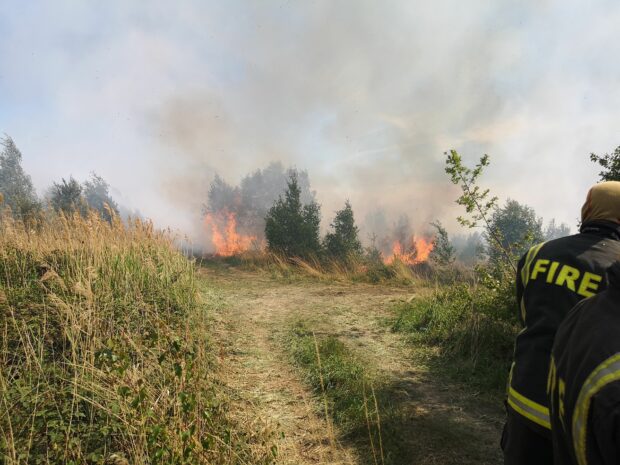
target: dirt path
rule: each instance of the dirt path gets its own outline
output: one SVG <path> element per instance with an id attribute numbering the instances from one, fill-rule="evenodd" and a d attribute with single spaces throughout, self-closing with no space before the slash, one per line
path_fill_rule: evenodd
<path id="1" fill-rule="evenodd" d="M 363 463 L 353 446 L 338 443 L 320 412 L 320 405 L 300 379 L 281 344 L 281 337 L 294 321 L 305 320 L 316 331 L 337 336 L 389 378 L 392 398 L 404 416 L 404 447 L 412 464 L 495 464 L 500 462 L 498 445 L 502 414 L 500 406 L 476 398 L 462 388 L 434 380 L 425 367 L 412 362 L 411 353 L 400 336 L 391 332 L 384 321 L 392 315 L 390 309 L 396 301 L 410 297 L 413 289 L 362 284 L 309 282 L 287 283 L 272 280 L 262 275 L 238 271 L 204 271 L 205 278 L 223 293 L 226 304 L 218 315 L 218 338 L 222 348 L 222 358 L 227 370 L 228 383 L 237 394 L 236 410 L 242 421 L 251 423 L 255 429 L 268 429 L 282 432 L 284 437 L 277 437 L 279 464 L 319 464 Z"/>

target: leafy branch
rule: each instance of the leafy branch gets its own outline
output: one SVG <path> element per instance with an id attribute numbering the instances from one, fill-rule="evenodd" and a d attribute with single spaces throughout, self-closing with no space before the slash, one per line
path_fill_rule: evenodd
<path id="1" fill-rule="evenodd" d="M 446 172 L 450 177 L 453 184 L 460 186 L 462 194 L 455 202 L 464 207 L 469 218 L 462 216 L 456 217 L 460 224 L 469 228 L 477 228 L 481 222 L 486 226 L 489 236 L 497 245 L 511 267 L 516 273 L 516 268 L 512 256 L 503 244 L 495 228 L 491 227 L 488 216 L 497 206 L 498 197 L 490 195 L 490 189 L 480 189 L 478 181 L 484 170 L 491 163 L 488 155 L 483 155 L 473 169 L 469 168 L 463 164 L 461 156 L 455 150 L 446 153 Z"/>

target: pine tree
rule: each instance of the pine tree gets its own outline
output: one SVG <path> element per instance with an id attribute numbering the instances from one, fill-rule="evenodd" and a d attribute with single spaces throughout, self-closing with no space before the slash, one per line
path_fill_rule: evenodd
<path id="1" fill-rule="evenodd" d="M 334 230 L 325 236 L 324 247 L 328 254 L 338 259 L 343 260 L 355 255 L 361 255 L 363 250 L 359 237 L 359 230 L 355 223 L 354 214 L 350 202 L 347 200 L 344 208 L 336 213 L 335 218 L 331 226 Z"/>
<path id="2" fill-rule="evenodd" d="M 433 242 L 433 249 L 430 255 L 431 260 L 442 266 L 451 265 L 455 259 L 455 249 L 450 242 L 448 234 L 446 230 L 440 222 L 437 221 L 430 224 L 437 230 L 437 235 Z"/>
<path id="3" fill-rule="evenodd" d="M 301 199 L 301 192 L 296 173 L 291 173 L 284 196 L 279 198 L 268 212 L 265 221 L 265 235 L 269 250 L 291 257 L 308 258 L 320 254 L 320 239 L 319 235 L 320 219 L 320 206 L 314 201 L 303 206 Z"/>

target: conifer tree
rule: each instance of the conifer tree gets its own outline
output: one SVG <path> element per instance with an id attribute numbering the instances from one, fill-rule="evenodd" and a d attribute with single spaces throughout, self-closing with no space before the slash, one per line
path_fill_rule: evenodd
<path id="1" fill-rule="evenodd" d="M 303 206 L 301 200 L 301 191 L 296 174 L 291 172 L 283 198 L 281 195 L 268 212 L 265 221 L 265 235 L 269 250 L 291 257 L 307 258 L 318 255 L 321 249 L 319 232 L 320 222 L 320 206 L 313 201 Z"/>
<path id="2" fill-rule="evenodd" d="M 450 242 L 448 234 L 446 230 L 440 222 L 437 221 L 431 224 L 436 230 L 437 234 L 433 242 L 433 249 L 430 255 L 431 260 L 442 266 L 451 265 L 455 259 L 455 249 Z"/>
<path id="3" fill-rule="evenodd" d="M 336 213 L 333 223 L 331 225 L 333 232 L 329 232 L 325 237 L 324 243 L 324 247 L 327 253 L 332 256 L 341 260 L 346 259 L 354 255 L 361 255 L 363 250 L 359 237 L 359 230 L 355 223 L 354 214 L 350 202 L 347 200 L 344 208 Z"/>

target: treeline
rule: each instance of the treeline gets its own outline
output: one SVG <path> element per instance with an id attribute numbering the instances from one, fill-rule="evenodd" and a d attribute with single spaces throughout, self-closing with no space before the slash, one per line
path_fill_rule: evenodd
<path id="1" fill-rule="evenodd" d="M 34 221 L 49 210 L 68 215 L 77 213 L 85 217 L 89 211 L 94 210 L 103 218 L 109 221 L 119 213 L 119 206 L 111 197 L 109 185 L 104 179 L 93 172 L 89 179 L 81 183 L 71 177 L 53 183 L 42 199 L 37 195 L 30 176 L 25 172 L 22 166 L 22 154 L 11 137 L 5 136 L 0 142 L 1 146 L 0 157 L 0 194 L 1 206 L 10 208 L 12 214 L 15 218 L 28 222 Z"/>
<path id="2" fill-rule="evenodd" d="M 414 233 L 408 216 L 404 214 L 399 216 L 396 222 L 390 225 L 383 210 L 374 210 L 366 216 L 365 225 L 370 235 L 365 248 L 351 203 L 346 200 L 342 209 L 336 212 L 325 235 L 321 236 L 321 209 L 311 188 L 307 172 L 294 169 L 285 170 L 281 164 L 274 163 L 243 178 L 239 187 L 233 187 L 217 175 L 210 188 L 205 213 L 235 213 L 239 230 L 265 240 L 268 250 L 289 257 L 345 261 L 362 259 L 382 262 L 392 251 L 395 242 L 402 247 L 401 253 L 415 255 Z M 446 266 L 458 261 L 466 265 L 484 262 L 498 263 L 507 249 L 516 257 L 533 244 L 570 234 L 570 227 L 564 223 L 558 224 L 553 219 L 546 225 L 532 208 L 509 198 L 503 206 L 495 206 L 482 230 L 450 238 L 440 221 L 430 222 L 426 236 L 432 236 L 433 248 L 429 258 L 436 265 Z M 499 243 L 492 238 L 501 238 Z"/>

